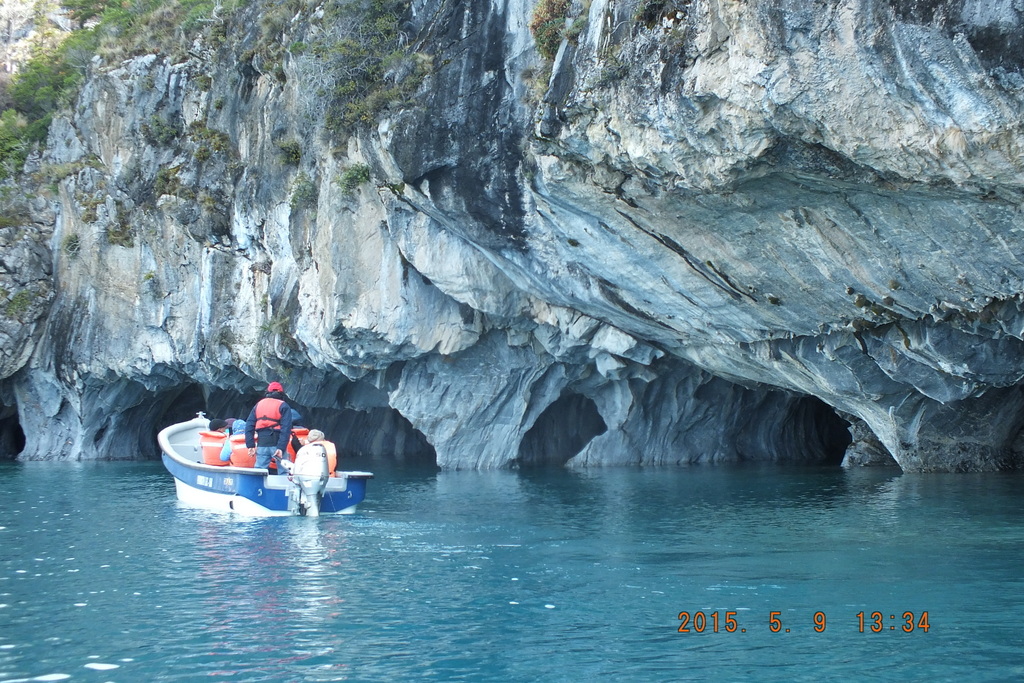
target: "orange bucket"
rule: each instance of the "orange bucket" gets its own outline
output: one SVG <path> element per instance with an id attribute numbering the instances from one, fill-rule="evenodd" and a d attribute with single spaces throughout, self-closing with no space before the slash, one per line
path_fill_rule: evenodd
<path id="1" fill-rule="evenodd" d="M 203 462 L 208 465 L 223 466 L 229 464 L 220 460 L 220 456 L 224 443 L 227 438 L 226 434 L 219 432 L 201 431 L 199 440 L 203 456 Z"/>

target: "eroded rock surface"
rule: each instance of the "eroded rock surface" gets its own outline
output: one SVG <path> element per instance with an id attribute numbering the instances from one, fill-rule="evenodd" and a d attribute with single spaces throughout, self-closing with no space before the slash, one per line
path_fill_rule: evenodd
<path id="1" fill-rule="evenodd" d="M 196 44 L 183 62 L 156 54 L 93 70 L 73 111 L 55 121 L 36 173 L 63 168 L 56 190 L 31 206 L 49 257 L 9 234 L 2 251 L 39 293 L 27 327 L 3 319 L 2 401 L 25 434 L 21 458 L 151 457 L 155 429 L 193 409 L 242 413 L 268 378 L 282 379 L 297 402 L 337 440 L 368 456 L 430 459 L 445 468 L 767 461 L 838 461 L 853 436 L 846 464 L 897 463 L 907 471 L 1004 469 L 1019 466 L 1024 402 L 1024 254 L 1022 10 L 1012 2 L 594 2 L 568 10 L 570 33 L 550 66 L 536 51 L 527 26 L 532 4 L 423 0 L 412 4 L 404 25 L 427 74 L 409 100 L 388 110 L 375 127 L 339 140 L 325 129 L 310 96 L 322 76 L 301 55 L 287 54 L 279 73 L 243 56 L 247 43 Z M 325 26 L 301 14 L 283 29 L 281 45 L 312 40 Z M 255 9 L 232 18 L 227 35 L 250 36 Z M 348 183 L 357 167 L 369 180 Z"/>

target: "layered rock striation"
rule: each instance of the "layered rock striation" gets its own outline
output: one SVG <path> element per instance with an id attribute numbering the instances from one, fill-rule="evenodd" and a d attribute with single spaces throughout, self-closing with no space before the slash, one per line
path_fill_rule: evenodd
<path id="1" fill-rule="evenodd" d="M 1024 197 L 1022 9 L 1010 2 L 594 2 L 565 7 L 563 38 L 550 62 L 538 52 L 528 25 L 534 7 L 526 2 L 419 0 L 408 7 L 402 25 L 407 57 L 385 77 L 408 88 L 373 120 L 341 132 L 325 123 L 325 63 L 292 48 L 274 66 L 253 55 L 259 6 L 226 18 L 225 40 L 197 39 L 185 56 L 153 54 L 93 69 L 73 109 L 53 122 L 46 150 L 26 169 L 38 185 L 22 226 L 3 233 L 4 290 L 31 292 L 2 320 L 2 447 L 24 459 L 152 457 L 155 429 L 194 410 L 242 414 L 268 379 L 280 379 L 307 415 L 355 453 L 435 462 L 443 468 L 684 463 L 732 461 L 894 463 L 908 471 L 996 470 L 1019 466 L 1024 422 Z M 312 8 L 281 24 L 280 45 L 309 44 L 340 29 Z"/>

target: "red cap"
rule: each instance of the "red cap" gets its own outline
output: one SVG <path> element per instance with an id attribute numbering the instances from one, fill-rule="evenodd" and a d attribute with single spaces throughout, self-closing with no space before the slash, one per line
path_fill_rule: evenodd
<path id="1" fill-rule="evenodd" d="M 267 387 L 266 392 L 284 392 L 284 388 L 281 383 L 275 381 L 270 383 Z"/>

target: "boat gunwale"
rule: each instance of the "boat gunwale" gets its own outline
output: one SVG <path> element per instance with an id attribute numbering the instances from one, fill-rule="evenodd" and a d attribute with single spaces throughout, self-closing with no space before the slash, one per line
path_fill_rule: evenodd
<path id="1" fill-rule="evenodd" d="M 169 437 L 170 433 L 176 433 L 195 428 L 201 431 L 208 427 L 209 420 L 200 415 L 191 420 L 167 426 L 158 433 L 157 439 L 163 454 L 182 465 L 202 471 L 218 473 L 234 473 L 252 476 L 270 476 L 270 472 L 265 468 L 247 468 L 230 465 L 219 466 L 215 465 L 210 465 L 200 461 L 188 459 L 176 450 Z"/>

